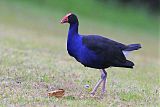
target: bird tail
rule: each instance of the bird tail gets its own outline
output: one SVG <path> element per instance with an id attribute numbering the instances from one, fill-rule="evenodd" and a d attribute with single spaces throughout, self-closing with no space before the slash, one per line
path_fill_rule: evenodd
<path id="1" fill-rule="evenodd" d="M 120 67 L 129 68 L 133 68 L 134 64 L 134 63 L 128 60 L 127 59 L 125 63 L 117 64 L 119 65 L 114 65 L 114 67 Z"/>
<path id="2" fill-rule="evenodd" d="M 139 44 L 132 44 L 128 45 L 128 48 L 123 51 L 130 51 L 137 50 L 141 48 L 141 45 Z"/>
<path id="3" fill-rule="evenodd" d="M 126 60 L 126 64 L 125 62 L 124 67 L 129 68 L 133 68 L 134 64 L 134 63 L 128 60 Z"/>

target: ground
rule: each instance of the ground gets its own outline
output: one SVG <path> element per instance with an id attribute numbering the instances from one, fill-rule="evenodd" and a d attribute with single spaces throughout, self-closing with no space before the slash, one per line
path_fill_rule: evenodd
<path id="1" fill-rule="evenodd" d="M 91 107 L 95 106 L 100 107 L 112 106 L 110 107 L 118 106 L 122 107 L 129 106 L 133 107 L 138 106 L 160 106 L 159 100 L 160 84 L 159 74 L 160 75 L 158 51 L 159 46 L 157 33 L 150 32 L 142 30 L 134 30 L 113 25 L 108 25 L 98 21 L 88 19 L 84 17 L 79 17 L 80 21 L 80 28 L 79 32 L 83 34 L 99 34 L 127 44 L 134 43 L 141 43 L 143 48 L 138 51 L 135 51 L 128 56 L 128 59 L 132 60 L 135 64 L 134 69 L 112 68 L 107 69 L 108 75 L 107 91 L 103 99 L 99 99 L 100 89 L 98 91 L 95 97 L 90 97 L 90 92 L 93 87 L 100 78 L 100 72 L 97 70 L 85 67 L 69 56 L 66 50 L 66 42 L 68 25 L 61 25 L 60 20 L 65 14 L 62 12 L 50 12 L 40 11 L 35 7 L 31 12 L 30 8 L 26 10 L 22 8 L 9 5 L 4 4 L 0 4 L 0 11 L 1 15 L 0 18 L 0 106 L 44 106 L 81 107 L 86 106 Z M 49 98 L 46 94 L 50 91 L 59 88 L 63 88 L 65 91 L 65 97 L 58 99 L 53 97 Z M 89 85 L 89 88 L 85 88 L 85 85 Z"/>

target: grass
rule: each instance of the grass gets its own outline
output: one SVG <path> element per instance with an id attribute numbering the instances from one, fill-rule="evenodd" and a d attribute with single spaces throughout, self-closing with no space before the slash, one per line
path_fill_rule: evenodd
<path id="1" fill-rule="evenodd" d="M 117 7 L 110 4 L 106 4 L 102 2 L 98 2 L 97 0 L 76 0 L 78 1 L 71 0 L 67 0 L 67 2 L 56 0 L 22 0 L 24 1 L 18 0 L 6 0 L 12 3 L 10 4 L 15 4 L 16 8 L 17 3 L 19 5 L 25 6 L 22 8 L 26 8 L 28 10 L 33 11 L 35 10 L 35 6 L 38 6 L 40 11 L 35 11 L 41 13 L 45 12 L 46 15 L 46 9 L 51 12 L 57 12 L 58 14 L 55 15 L 57 16 L 59 13 L 58 12 L 63 13 L 73 12 L 79 15 L 84 17 L 85 19 L 88 18 L 89 20 L 101 22 L 102 25 L 102 23 L 105 25 L 109 24 L 109 25 L 114 27 L 117 26 L 127 30 L 129 30 L 137 32 L 142 31 L 146 31 L 147 29 L 148 33 L 149 33 L 155 36 L 158 36 L 158 28 L 159 24 L 156 22 L 160 21 L 158 19 L 158 14 L 156 15 L 151 15 L 144 10 L 146 9 L 140 8 Z M 27 3 L 27 7 L 26 5 Z"/>
<path id="2" fill-rule="evenodd" d="M 59 21 L 64 14 L 64 12 L 55 10 L 56 11 L 50 11 L 44 7 L 43 10 L 38 6 L 32 6 L 25 3 L 22 5 L 18 5 L 18 3 L 0 2 L 0 14 L 1 12 L 0 21 L 0 106 L 61 106 L 78 107 L 86 106 L 90 107 L 97 106 L 99 107 L 112 106 L 159 106 L 160 79 L 159 78 L 160 73 L 159 64 L 159 56 L 158 54 L 159 42 L 156 30 L 149 31 L 146 27 L 145 30 L 130 30 L 132 28 L 122 27 L 112 23 L 108 23 L 106 24 L 101 21 L 94 19 L 90 20 L 83 16 L 79 16 L 80 22 L 80 33 L 95 33 L 103 35 L 125 43 L 141 43 L 143 47 L 141 50 L 132 53 L 129 57 L 130 60 L 134 61 L 136 65 L 134 69 L 112 68 L 108 70 L 108 77 L 107 92 L 105 95 L 104 99 L 100 100 L 97 96 L 101 93 L 99 89 L 95 97 L 90 97 L 89 93 L 91 89 L 96 83 L 100 77 L 99 71 L 94 69 L 86 68 L 74 60 L 73 58 L 69 57 L 66 51 L 66 37 L 68 25 L 60 25 Z M 62 88 L 66 90 L 65 97 L 61 99 L 51 98 L 47 97 L 47 92 L 58 88 Z M 86 84 L 90 85 L 89 89 L 83 88 Z"/>

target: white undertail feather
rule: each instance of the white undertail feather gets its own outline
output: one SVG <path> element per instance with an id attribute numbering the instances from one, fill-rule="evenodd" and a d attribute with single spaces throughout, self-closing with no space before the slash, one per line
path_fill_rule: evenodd
<path id="1" fill-rule="evenodd" d="M 126 58 L 130 52 L 128 51 L 122 51 L 125 56 Z"/>

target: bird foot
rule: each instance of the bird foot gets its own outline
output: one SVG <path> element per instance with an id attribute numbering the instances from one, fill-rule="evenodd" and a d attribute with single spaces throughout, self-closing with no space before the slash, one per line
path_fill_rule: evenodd
<path id="1" fill-rule="evenodd" d="M 100 99 L 103 99 L 104 97 L 105 96 L 101 94 L 100 97 Z"/>
<path id="2" fill-rule="evenodd" d="M 95 92 L 92 92 L 90 94 L 92 98 L 95 94 Z"/>
<path id="3" fill-rule="evenodd" d="M 106 91 L 102 91 L 101 96 L 100 94 L 100 99 L 103 99 L 104 97 L 104 95 Z"/>

